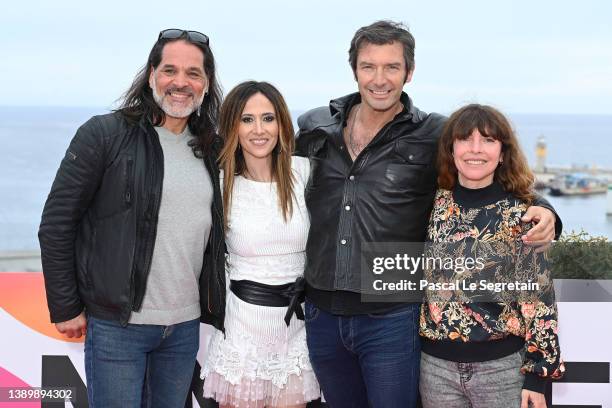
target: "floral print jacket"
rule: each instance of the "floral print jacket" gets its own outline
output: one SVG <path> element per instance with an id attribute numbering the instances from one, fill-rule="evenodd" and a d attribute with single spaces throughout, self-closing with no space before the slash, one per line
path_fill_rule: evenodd
<path id="1" fill-rule="evenodd" d="M 454 200 L 452 191 L 440 189 L 436 195 L 428 230 L 428 240 L 434 246 L 438 243 L 454 243 L 447 251 L 454 251 L 451 256 L 484 256 L 486 268 L 497 268 L 493 274 L 496 279 L 503 280 L 504 265 L 520 272 L 530 272 L 543 286 L 544 290 L 549 292 L 547 296 L 522 300 L 514 294 L 501 294 L 498 302 L 476 302 L 461 297 L 461 293 L 454 295 L 466 301 L 446 301 L 426 292 L 426 298 L 431 301 L 422 305 L 420 320 L 420 336 L 432 341 L 461 342 L 478 342 L 505 339 L 511 334 L 525 339 L 525 352 L 521 372 L 526 375 L 525 383 L 540 383 L 535 389 L 540 390 L 548 379 L 560 378 L 564 371 L 557 333 L 557 312 L 551 280 L 548 276 L 546 262 L 538 261 L 544 254 L 536 255 L 534 250 L 526 251 L 520 237 L 530 227 L 522 225 L 520 219 L 529 206 L 505 192 L 502 198 L 491 203 L 474 208 L 461 206 Z M 431 279 L 432 271 L 424 270 L 424 278 Z M 469 273 L 479 274 L 481 270 Z"/>

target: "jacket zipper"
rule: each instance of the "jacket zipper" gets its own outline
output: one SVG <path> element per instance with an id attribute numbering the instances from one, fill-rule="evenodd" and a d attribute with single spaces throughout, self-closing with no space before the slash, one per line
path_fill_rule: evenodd
<path id="1" fill-rule="evenodd" d="M 129 159 L 127 163 L 127 179 L 125 195 L 125 201 L 128 206 L 131 204 L 132 195 L 131 191 L 132 191 L 133 178 L 132 175 L 133 163 L 133 159 Z"/>
<path id="2" fill-rule="evenodd" d="M 218 238 L 217 240 L 213 239 L 213 259 L 212 259 L 216 273 L 216 277 L 215 282 L 217 286 L 218 293 L 223 294 L 220 282 L 220 275 L 221 271 L 217 270 L 217 265 L 219 257 L 220 246 L 222 241 Z M 217 219 L 221 222 L 222 216 L 216 202 L 215 197 L 216 184 L 214 184 L 213 189 L 213 209 L 217 215 Z M 208 166 L 210 169 L 212 182 L 215 183 L 213 177 L 213 172 L 215 172 L 215 164 L 210 155 L 208 155 Z M 210 314 L 216 314 L 211 311 L 210 297 L 210 291 L 208 294 L 208 306 Z M 217 233 L 221 231 L 215 231 L 213 227 L 213 233 Z M 223 273 L 225 273 L 224 268 L 223 269 Z M 214 245 L 218 245 L 216 248 Z M 219 192 L 220 195 L 220 189 Z"/>
<path id="3" fill-rule="evenodd" d="M 154 236 L 156 232 L 156 226 L 152 222 L 158 215 L 159 211 L 164 167 L 163 166 L 163 153 L 157 134 L 153 135 L 145 128 L 146 134 L 152 139 L 153 147 L 154 161 L 160 164 L 152 166 L 153 170 L 147 179 L 147 185 L 151 186 L 156 179 L 159 181 L 155 187 L 155 191 L 151 193 L 148 207 L 144 213 L 144 217 L 149 216 L 151 224 L 148 228 L 144 226 L 140 227 L 144 230 L 142 234 L 144 243 L 139 252 L 134 258 L 135 260 L 142 259 L 141 256 L 144 256 L 145 261 L 143 265 L 142 274 L 142 280 L 143 284 L 137 294 L 135 288 L 136 275 L 133 268 L 132 270 L 131 283 L 132 287 L 131 292 L 130 307 L 130 311 L 140 309 L 144 298 L 146 279 L 148 275 L 152 260 L 152 255 Z"/>

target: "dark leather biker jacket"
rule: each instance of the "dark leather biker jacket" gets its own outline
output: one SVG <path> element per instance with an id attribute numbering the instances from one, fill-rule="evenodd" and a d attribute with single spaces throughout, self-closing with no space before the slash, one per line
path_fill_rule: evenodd
<path id="1" fill-rule="evenodd" d="M 360 245 L 365 242 L 423 242 L 437 185 L 435 162 L 438 139 L 446 118 L 437 114 L 426 114 L 415 107 L 404 92 L 400 98 L 405 108 L 390 122 L 384 126 L 353 162 L 345 145 L 342 131 L 351 107 L 361 101 L 358 93 L 332 101 L 329 107 L 315 109 L 304 114 L 298 119 L 297 154 L 311 158 L 311 172 L 305 193 L 307 206 L 311 217 L 311 227 L 306 249 L 307 255 L 305 274 L 308 284 L 318 289 L 360 292 Z"/>
<path id="2" fill-rule="evenodd" d="M 158 136 L 150 122 L 143 118 L 138 125 L 127 121 L 120 112 L 110 114 L 94 117 L 81 126 L 71 143 L 60 166 L 44 208 L 39 233 L 42 260 L 48 303 L 52 322 L 61 322 L 74 318 L 85 308 L 88 315 L 127 324 L 132 310 L 140 310 L 153 253 L 163 180 L 163 154 Z M 202 158 L 213 184 L 212 226 L 209 241 L 203 256 L 203 266 L 199 284 L 202 315 L 200 320 L 222 329 L 225 307 L 224 243 L 221 198 L 217 160 L 218 146 Z"/>

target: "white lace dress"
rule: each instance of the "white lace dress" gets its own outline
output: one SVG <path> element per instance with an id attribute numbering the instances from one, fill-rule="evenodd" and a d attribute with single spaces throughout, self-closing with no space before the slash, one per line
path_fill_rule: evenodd
<path id="1" fill-rule="evenodd" d="M 250 304 L 241 300 L 228 290 L 225 323 L 226 335 L 216 330 L 211 339 L 201 374 L 204 379 L 204 396 L 225 404 L 242 407 L 289 406 L 301 404 L 319 398 L 320 390 L 308 356 L 304 322 L 294 315 L 288 328 L 284 320 L 287 307 L 269 307 Z M 295 197 L 293 216 L 286 224 L 279 209 L 275 183 L 265 183 L 252 181 L 239 176 L 235 180 L 226 241 L 229 254 L 226 271 L 228 280 L 250 280 L 272 285 L 278 285 L 292 282 L 304 273 L 305 249 L 309 226 L 309 218 L 304 199 L 304 190 L 309 174 L 309 162 L 306 158 L 294 157 L 292 163 Z"/>

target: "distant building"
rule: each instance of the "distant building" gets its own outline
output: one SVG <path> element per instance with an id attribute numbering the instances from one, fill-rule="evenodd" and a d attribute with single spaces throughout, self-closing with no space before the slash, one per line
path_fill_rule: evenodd
<path id="1" fill-rule="evenodd" d="M 542 134 L 538 139 L 536 146 L 536 164 L 534 170 L 539 173 L 544 173 L 546 169 L 546 161 L 547 151 L 546 140 Z"/>

